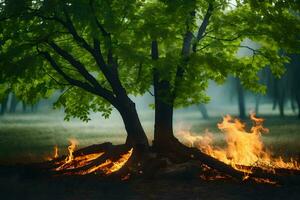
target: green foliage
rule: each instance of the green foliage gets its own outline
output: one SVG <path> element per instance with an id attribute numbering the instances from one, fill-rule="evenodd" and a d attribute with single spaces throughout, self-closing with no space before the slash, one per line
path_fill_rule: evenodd
<path id="1" fill-rule="evenodd" d="M 20 1 L 15 0 L 0 4 L 0 77 L 8 86 L 14 90 L 19 99 L 29 102 L 34 102 L 41 98 L 46 98 L 57 90 L 65 91 L 56 102 L 55 107 L 65 107 L 66 118 L 75 117 L 88 122 L 90 112 L 102 112 L 104 117 L 108 117 L 113 106 L 106 100 L 81 88 L 73 86 L 47 62 L 40 52 L 48 52 L 67 76 L 84 83 L 91 84 L 78 70 L 50 46 L 48 42 L 54 42 L 80 62 L 105 90 L 113 92 L 112 86 L 100 69 L 94 57 L 84 47 L 84 42 L 78 42 L 75 37 L 59 20 L 66 21 L 70 19 L 78 35 L 86 41 L 89 46 L 94 47 L 94 40 L 100 41 L 101 52 L 106 63 L 110 54 L 117 60 L 119 77 L 122 84 L 128 94 L 138 95 L 144 93 L 150 89 L 153 81 L 153 69 L 157 70 L 160 75 L 160 80 L 165 80 L 170 83 L 172 92 L 176 91 L 175 106 L 185 106 L 210 100 L 205 94 L 209 79 L 222 84 L 230 74 L 240 78 L 243 85 L 249 89 L 258 92 L 265 92 L 265 87 L 259 84 L 257 73 L 265 66 L 269 66 L 275 75 L 280 76 L 284 71 L 283 65 L 289 61 L 285 55 L 289 53 L 299 51 L 299 33 L 300 29 L 299 16 L 299 4 L 295 1 L 270 0 L 266 1 L 247 0 L 243 1 L 213 0 L 93 0 L 70 0 L 56 1 L 52 0 Z M 197 51 L 190 50 L 190 54 L 184 58 L 182 54 L 182 48 L 185 36 L 188 31 L 193 34 L 192 44 L 197 44 Z M 210 3 L 214 6 L 206 28 L 198 42 L 196 35 L 206 15 Z M 158 42 L 159 50 L 159 60 L 151 60 L 151 43 L 154 39 Z M 253 49 L 246 45 L 242 45 L 244 40 L 250 40 L 259 44 L 259 48 Z M 183 69 L 183 75 L 180 80 L 180 84 L 176 85 L 176 74 L 178 66 Z M 237 52 L 241 49 L 247 49 L 253 53 L 238 58 Z M 109 38 L 99 27 L 99 23 L 109 34 Z M 112 64 L 108 64 L 107 68 L 113 68 Z"/>
<path id="2" fill-rule="evenodd" d="M 104 118 L 108 118 L 112 110 L 112 108 L 110 104 L 102 99 L 102 98 L 97 97 L 81 89 L 72 87 L 72 88 L 66 90 L 59 98 L 55 103 L 54 106 L 56 108 L 65 108 L 65 120 L 69 121 L 71 117 L 75 117 L 80 119 L 81 120 L 86 122 L 90 120 L 89 116 L 90 112 L 90 111 L 97 112 L 101 112 Z"/>

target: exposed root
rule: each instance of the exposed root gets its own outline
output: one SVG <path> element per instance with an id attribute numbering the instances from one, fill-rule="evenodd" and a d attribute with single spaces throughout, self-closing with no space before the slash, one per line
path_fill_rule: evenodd
<path id="1" fill-rule="evenodd" d="M 170 177 L 179 178 L 198 178 L 206 180 L 235 180 L 245 182 L 256 182 L 272 184 L 277 183 L 300 183 L 299 171 L 283 169 L 278 169 L 276 173 L 265 171 L 260 168 L 251 168 L 252 174 L 248 174 L 236 170 L 231 166 L 224 163 L 206 154 L 202 153 L 199 149 L 187 147 L 174 138 L 163 145 L 159 145 L 159 150 L 155 145 L 147 152 L 142 153 L 125 145 L 114 145 L 107 143 L 86 147 L 73 152 L 73 160 L 66 162 L 66 155 L 48 162 L 38 165 L 55 176 L 62 175 L 84 175 L 93 174 L 98 176 L 115 178 L 119 180 L 127 180 L 135 177 L 152 178 Z M 240 166 L 246 168 L 248 166 Z"/>

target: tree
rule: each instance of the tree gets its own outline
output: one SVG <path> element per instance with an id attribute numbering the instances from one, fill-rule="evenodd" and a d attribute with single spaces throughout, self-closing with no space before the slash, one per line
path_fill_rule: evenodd
<path id="1" fill-rule="evenodd" d="M 205 105 L 203 104 L 199 104 L 199 109 L 202 115 L 203 119 L 205 119 L 205 120 L 209 119 L 209 117 L 207 109 Z"/>
<path id="2" fill-rule="evenodd" d="M 128 135 L 126 142 L 129 145 L 147 148 L 148 141 L 137 114 L 134 102 L 129 98 L 128 94 L 134 94 L 146 89 L 142 82 L 135 87 L 135 79 L 130 77 L 136 73 L 137 68 L 132 67 L 139 58 L 134 56 L 138 54 L 139 48 L 130 48 L 130 38 L 134 32 L 131 27 L 134 23 L 139 5 L 136 1 L 23 1 L 12 1 L 1 2 L 1 26 L 2 30 L 1 37 L 1 74 L 11 86 L 18 97 L 26 102 L 33 102 L 42 97 L 48 97 L 55 89 L 65 90 L 56 103 L 56 107 L 65 107 L 66 119 L 77 117 L 85 121 L 89 120 L 88 116 L 90 111 L 101 111 L 104 117 L 108 117 L 113 107 L 117 109 L 121 115 Z M 127 56 L 135 58 L 129 60 Z"/>
<path id="3" fill-rule="evenodd" d="M 173 134 L 172 123 L 173 109 L 179 107 L 201 102 L 205 102 L 209 99 L 203 94 L 209 80 L 214 80 L 219 83 L 223 82 L 229 73 L 240 79 L 242 85 L 246 88 L 260 93 L 266 89 L 259 84 L 257 74 L 261 68 L 268 65 L 277 77 L 284 72 L 284 63 L 288 62 L 288 58 L 283 54 L 279 54 L 279 50 L 288 52 L 296 50 L 299 46 L 296 30 L 299 30 L 299 17 L 293 13 L 299 10 L 296 1 L 283 2 L 279 1 L 236 1 L 236 5 L 228 1 L 184 1 L 174 1 L 162 0 L 149 4 L 146 13 L 151 13 L 150 17 L 146 18 L 146 27 L 155 27 L 155 32 L 149 30 L 149 36 L 152 40 L 153 80 L 155 100 L 155 120 L 154 143 L 158 148 L 163 147 L 168 152 L 177 141 Z M 236 53 L 241 48 L 251 51 L 252 55 L 241 58 L 237 57 Z M 258 49 L 242 43 L 246 38 L 259 44 Z M 289 37 L 286 37 L 286 30 L 290 30 Z"/>
<path id="4" fill-rule="evenodd" d="M 291 54 L 291 59 L 292 59 L 290 68 L 292 77 L 292 81 L 291 94 L 292 94 L 291 101 L 296 100 L 298 109 L 298 117 L 300 120 L 300 82 L 299 78 L 300 72 L 300 55 L 298 54 L 293 54 L 292 56 Z"/>

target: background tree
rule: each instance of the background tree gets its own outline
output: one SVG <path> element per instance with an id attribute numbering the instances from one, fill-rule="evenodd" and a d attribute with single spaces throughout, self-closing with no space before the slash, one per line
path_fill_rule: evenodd
<path id="1" fill-rule="evenodd" d="M 1 106 L 0 115 L 4 115 L 5 114 L 7 110 L 9 93 L 9 89 L 6 84 L 0 84 L 0 98 Z"/>
<path id="2" fill-rule="evenodd" d="M 274 105 L 273 109 L 275 109 L 277 104 L 279 108 L 279 113 L 281 117 L 284 117 L 284 111 L 287 101 L 290 101 L 292 110 L 296 110 L 294 103 L 296 99 L 298 110 L 299 113 L 299 102 L 297 98 L 299 95 L 299 87 L 300 83 L 298 78 L 300 74 L 299 71 L 299 55 L 295 54 L 291 54 L 293 55 L 289 55 L 290 59 L 290 64 L 289 62 L 286 66 L 286 71 L 283 76 L 279 79 L 277 77 L 277 79 L 273 77 L 273 87 L 275 91 L 273 91 L 273 96 L 272 94 Z"/>
<path id="3" fill-rule="evenodd" d="M 208 120 L 209 118 L 208 112 L 206 107 L 205 104 L 199 104 L 198 106 L 201 114 L 203 118 L 203 119 Z"/>

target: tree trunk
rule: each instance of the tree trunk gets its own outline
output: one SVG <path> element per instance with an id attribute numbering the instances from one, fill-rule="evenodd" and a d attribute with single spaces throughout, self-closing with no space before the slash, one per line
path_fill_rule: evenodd
<path id="1" fill-rule="evenodd" d="M 238 98 L 239 113 L 239 117 L 243 119 L 244 118 L 246 117 L 245 105 L 244 92 L 244 91 L 239 79 L 238 78 L 236 79 Z"/>
<path id="2" fill-rule="evenodd" d="M 15 113 L 16 112 L 16 108 L 18 103 L 18 101 L 15 95 L 15 94 L 12 93 L 11 99 L 10 108 L 9 112 L 11 113 Z"/>
<path id="3" fill-rule="evenodd" d="M 155 117 L 154 134 L 154 138 L 153 145 L 158 151 L 162 150 L 161 148 L 167 148 L 168 144 L 175 140 L 173 132 L 173 110 L 174 98 L 171 90 L 170 83 L 166 80 L 160 80 L 160 75 L 157 69 L 154 67 L 153 74 L 153 85 L 154 89 L 155 107 Z M 158 47 L 157 41 L 152 41 L 151 56 L 153 60 L 158 60 L 159 56 Z"/>
<path id="4" fill-rule="evenodd" d="M 209 119 L 208 113 L 206 108 L 204 104 L 200 104 L 199 107 L 201 113 L 204 120 L 205 118 L 205 120 Z"/>
<path id="5" fill-rule="evenodd" d="M 298 117 L 300 120 L 300 94 L 299 91 L 296 95 L 296 100 L 298 108 Z"/>
<path id="6" fill-rule="evenodd" d="M 282 93 L 280 93 L 278 102 L 280 114 L 280 117 L 284 117 L 284 110 L 285 96 L 285 91 L 284 93 L 283 88 L 281 92 Z"/>
<path id="7" fill-rule="evenodd" d="M 4 98 L 1 103 L 1 110 L 0 115 L 2 115 L 6 112 L 7 108 L 8 99 L 8 95 L 5 97 Z"/>
<path id="8" fill-rule="evenodd" d="M 144 131 L 140 121 L 139 118 L 135 105 L 134 101 L 133 103 L 127 96 L 126 100 L 125 97 L 121 102 L 117 108 L 120 113 L 121 116 L 124 123 L 127 134 L 126 143 L 127 145 L 132 146 L 141 150 L 146 150 L 149 146 L 147 137 Z"/>
<path id="9" fill-rule="evenodd" d="M 154 134 L 154 138 L 153 145 L 157 148 L 161 148 L 171 142 L 175 139 L 173 132 L 173 105 L 165 102 L 159 99 L 160 98 L 155 96 L 155 117 Z"/>
<path id="10" fill-rule="evenodd" d="M 272 94 L 273 98 L 273 103 L 272 110 L 275 110 L 277 106 L 279 96 L 278 91 L 278 81 L 275 77 L 273 85 L 273 96 Z"/>
<path id="11" fill-rule="evenodd" d="M 26 103 L 22 102 L 22 112 L 25 113 L 26 113 L 27 109 L 27 107 Z"/>

